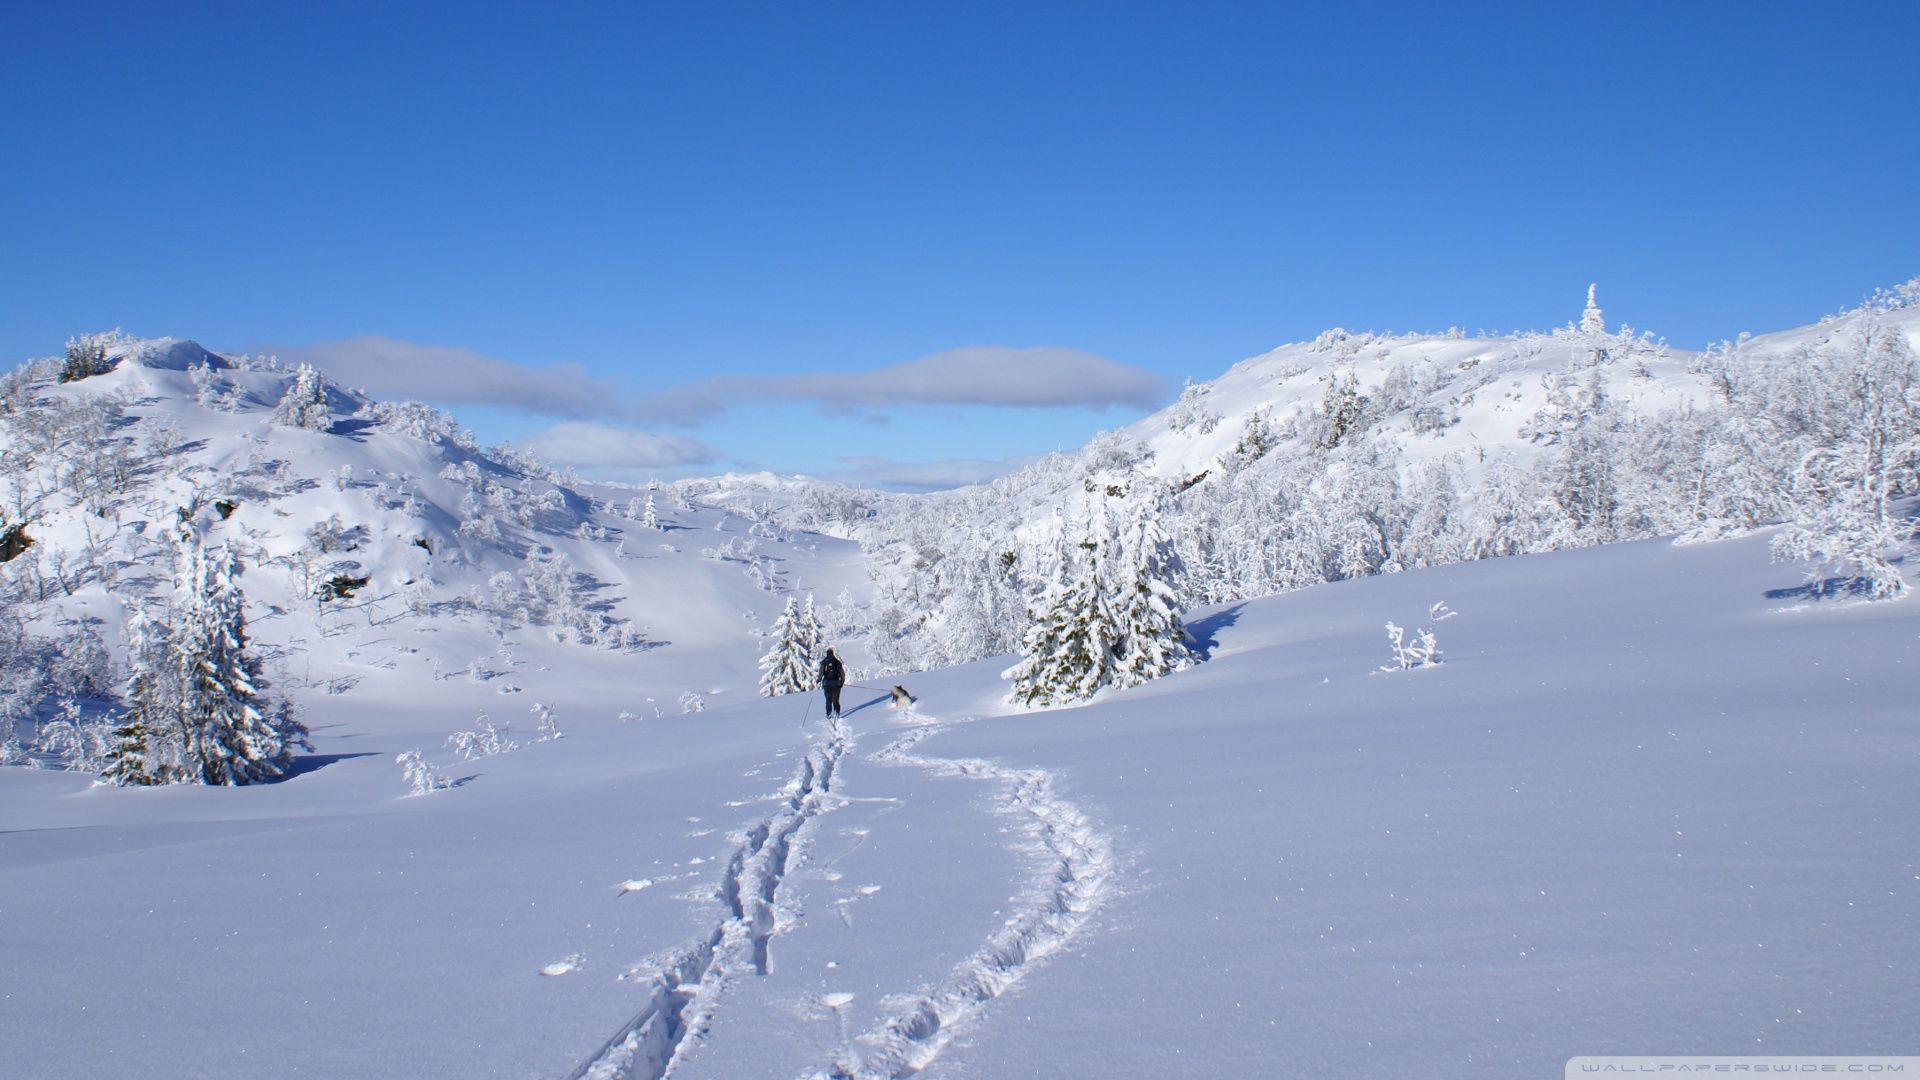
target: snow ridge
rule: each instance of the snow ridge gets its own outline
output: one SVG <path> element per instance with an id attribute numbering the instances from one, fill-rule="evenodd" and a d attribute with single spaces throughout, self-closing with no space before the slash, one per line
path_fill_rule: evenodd
<path id="1" fill-rule="evenodd" d="M 1049 957 L 1065 948 L 1109 897 L 1118 867 L 1112 841 L 1087 815 L 1055 791 L 1055 777 L 1047 770 L 1014 768 L 978 758 L 946 759 L 914 754 L 917 744 L 949 725 L 934 722 L 913 730 L 871 756 L 876 763 L 921 767 L 939 775 L 991 781 L 1000 788 L 995 810 L 1016 818 L 1018 828 L 1045 859 L 1011 918 L 981 948 L 958 964 L 939 988 L 890 998 L 894 1012 L 874 1030 L 853 1040 L 867 1049 L 862 1053 L 848 1048 L 830 1069 L 813 1073 L 806 1080 L 903 1080 L 930 1065 L 970 1021 Z"/>
<path id="2" fill-rule="evenodd" d="M 568 1080 L 657 1080 L 671 1075 L 684 1045 L 706 1031 L 725 991 L 745 972 L 764 975 L 771 971 L 770 942 L 778 928 L 777 893 L 795 862 L 795 837 L 811 820 L 838 804 L 831 796 L 837 764 L 853 746 L 852 733 L 836 718 L 823 742 L 811 747 L 780 794 L 777 811 L 744 831 L 717 889 L 723 915 L 710 935 L 640 963 L 620 978 L 645 982 L 650 990 L 644 1008 L 589 1059 L 568 1075 Z"/>

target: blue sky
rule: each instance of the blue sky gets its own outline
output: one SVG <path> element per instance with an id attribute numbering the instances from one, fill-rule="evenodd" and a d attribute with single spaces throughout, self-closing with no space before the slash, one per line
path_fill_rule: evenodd
<path id="1" fill-rule="evenodd" d="M 1912 3 L 1503 5 L 973 4 L 14 5 L 0 51 L 0 356 L 48 355 L 73 332 L 105 328 L 191 337 L 215 348 L 327 357 L 384 396 L 437 396 L 486 434 L 660 474 L 752 465 L 917 484 L 967 477 L 1133 419 L 1187 376 L 1210 378 L 1241 358 L 1326 329 L 1542 329 L 1574 318 L 1593 280 L 1608 315 L 1686 346 L 1804 323 L 1920 272 L 1920 84 L 1911 75 L 1920 8 Z"/>

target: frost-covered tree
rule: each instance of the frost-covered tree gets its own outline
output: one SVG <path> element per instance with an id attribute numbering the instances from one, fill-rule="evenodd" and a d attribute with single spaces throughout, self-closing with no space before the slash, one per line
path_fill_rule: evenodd
<path id="1" fill-rule="evenodd" d="M 1902 596 L 1908 590 L 1892 555 L 1916 536 L 1916 521 L 1896 511 L 1895 499 L 1920 489 L 1920 361 L 1899 329 L 1868 317 L 1844 340 L 1804 358 L 1810 393 L 1800 404 L 1812 442 L 1791 479 L 1791 519 L 1772 544 L 1776 558 L 1813 560 L 1816 576 L 1825 566 L 1856 571 L 1870 600 Z"/>
<path id="2" fill-rule="evenodd" d="M 641 510 L 639 521 L 642 527 L 650 529 L 656 529 L 660 528 L 653 496 L 649 494 L 646 498 L 644 505 Z"/>
<path id="3" fill-rule="evenodd" d="M 808 645 L 810 661 L 816 665 L 822 656 L 828 638 L 816 609 L 813 593 L 808 593 L 801 612 L 801 621 Z"/>
<path id="4" fill-rule="evenodd" d="M 1001 675 L 1012 682 L 1007 701 L 1031 708 L 1087 699 L 1113 679 L 1119 644 L 1110 601 L 1107 564 L 1115 545 L 1104 510 L 1079 520 L 1057 519 L 1054 542 L 1047 559 L 1043 587 L 1032 601 L 1029 626 L 1021 644 L 1022 661 Z"/>
<path id="5" fill-rule="evenodd" d="M 1185 383 L 1180 397 L 1176 403 L 1167 410 L 1167 422 L 1170 430 L 1183 433 L 1196 431 L 1200 435 L 1210 434 L 1218 425 L 1222 419 L 1220 415 L 1206 408 L 1203 402 L 1211 387 L 1205 384 L 1196 385 L 1189 376 Z"/>
<path id="6" fill-rule="evenodd" d="M 789 596 L 771 631 L 772 644 L 758 664 L 761 670 L 760 693 L 769 697 L 809 690 L 814 687 L 817 677 L 815 653 L 819 627 L 813 616 L 811 596 L 805 609 L 801 609 L 794 597 Z"/>
<path id="7" fill-rule="evenodd" d="M 105 778 L 118 785 L 145 785 L 180 782 L 187 779 L 183 765 L 184 751 L 192 736 L 181 710 L 177 665 L 170 662 L 170 644 L 167 627 L 136 606 L 126 626 L 126 679 L 124 693 L 125 708 L 114 727 Z"/>
<path id="8" fill-rule="evenodd" d="M 294 719 L 287 704 L 270 702 L 264 696 L 259 661 L 248 649 L 243 597 L 234 579 L 234 560 L 226 545 L 209 551 L 189 522 L 178 527 L 179 553 L 174 630 L 171 639 L 171 656 L 178 674 L 179 709 L 187 735 L 184 766 L 200 784 L 241 785 L 277 778 L 290 765 L 294 746 L 306 745 L 305 728 Z"/>
<path id="9" fill-rule="evenodd" d="M 1320 441 L 1321 447 L 1330 449 L 1337 446 L 1365 424 L 1365 401 L 1360 394 L 1356 375 L 1350 370 L 1342 373 L 1330 374 L 1327 388 L 1321 408 L 1324 426 Z"/>
<path id="10" fill-rule="evenodd" d="M 1158 521 L 1160 508 L 1144 497 L 1133 505 L 1118 535 L 1106 602 L 1106 619 L 1114 628 L 1114 660 L 1110 682 L 1119 689 L 1137 685 L 1191 665 L 1193 657 L 1186 644 L 1186 634 L 1176 610 L 1177 599 L 1171 585 L 1178 568 L 1169 537 Z"/>
<path id="11" fill-rule="evenodd" d="M 318 370 L 303 363 L 297 370 L 293 381 L 272 414 L 272 422 L 285 426 L 324 432 L 331 430 L 332 422 L 324 378 Z"/>
<path id="12" fill-rule="evenodd" d="M 190 368 L 190 378 L 196 389 L 196 401 L 201 407 L 211 409 L 221 405 L 224 400 L 219 377 L 211 364 L 205 362 Z"/>
<path id="13" fill-rule="evenodd" d="M 425 795 L 454 786 L 453 781 L 449 776 L 435 772 L 432 766 L 423 759 L 418 749 L 397 754 L 395 761 L 402 769 L 403 777 L 410 787 L 409 796 Z"/>
<path id="14" fill-rule="evenodd" d="M 110 743 L 101 776 L 109 783 L 121 786 L 150 786 L 164 782 L 152 767 L 153 738 L 140 719 L 123 715 L 110 731 Z"/>
<path id="15" fill-rule="evenodd" d="M 65 383 L 78 381 L 106 372 L 109 368 L 106 349 L 120 340 L 120 335 L 116 332 L 108 334 L 87 334 L 71 338 L 66 344 L 62 366 L 58 375 L 58 382 Z"/>
<path id="16" fill-rule="evenodd" d="M 1579 327 L 1582 332 L 1590 334 L 1605 334 L 1605 323 L 1602 311 L 1596 303 L 1597 284 L 1590 284 L 1585 307 L 1580 320 Z"/>

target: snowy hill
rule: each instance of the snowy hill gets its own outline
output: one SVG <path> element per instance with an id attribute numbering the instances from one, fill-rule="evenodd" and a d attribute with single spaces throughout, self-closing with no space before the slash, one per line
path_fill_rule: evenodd
<path id="1" fill-rule="evenodd" d="M 115 649 L 130 606 L 167 593 L 172 555 L 165 538 L 175 520 L 191 520 L 209 546 L 226 545 L 240 563 L 253 637 L 268 662 L 268 678 L 324 722 L 337 699 L 376 726 L 430 733 L 434 744 L 484 711 L 524 726 L 532 702 L 591 686 L 597 719 L 680 711 L 682 697 L 752 693 L 763 633 L 789 592 L 818 592 L 823 606 L 846 589 L 864 593 L 866 579 L 853 544 L 799 535 L 715 507 L 696 507 L 674 492 L 594 489 L 511 450 L 484 450 L 443 415 L 418 404 L 387 405 L 324 383 L 325 406 L 312 428 L 288 424 L 275 413 L 302 375 L 247 358 L 217 358 L 190 342 L 114 339 L 105 347 L 101 373 L 59 384 L 46 363 L 14 376 L 0 433 L 7 441 L 9 506 L 0 533 L 15 526 L 32 544 L 0 568 L 23 631 L 94 633 Z M 46 687 L 14 673 L 5 720 L 27 722 Z M 657 529 L 638 521 L 649 498 L 656 503 Z"/>
<path id="2" fill-rule="evenodd" d="M 1190 385 L 1175 405 L 1068 454 L 1057 454 L 990 484 L 916 499 L 872 494 L 854 502 L 832 488 L 798 495 L 761 486 L 798 528 L 842 527 L 870 552 L 879 589 L 870 649 L 887 670 L 931 669 L 1015 649 L 1028 622 L 1026 603 L 1044 576 L 1043 554 L 1062 528 L 1143 503 L 1168 532 L 1182 568 L 1178 586 L 1194 605 L 1250 598 L 1332 581 L 1490 557 L 1559 550 L 1664 535 L 1702 541 L 1787 521 L 1783 550 L 1869 582 L 1874 592 L 1897 591 L 1898 570 L 1877 555 L 1905 542 L 1885 510 L 1887 497 L 1920 493 L 1914 471 L 1920 427 L 1920 282 L 1817 325 L 1740 341 L 1709 353 L 1678 352 L 1625 328 L 1609 334 L 1596 310 L 1581 328 L 1500 338 L 1329 333 L 1240 363 L 1212 383 Z"/>
<path id="3" fill-rule="evenodd" d="M 1343 374 L 1353 376 L 1355 389 L 1368 397 L 1373 428 L 1393 441 L 1411 468 L 1451 456 L 1464 459 L 1470 472 L 1488 457 L 1508 456 L 1526 465 L 1548 442 L 1536 436 L 1535 416 L 1555 409 L 1555 377 L 1589 371 L 1610 400 L 1645 415 L 1708 402 L 1714 395 L 1712 355 L 1673 348 L 1623 328 L 1617 334 L 1583 333 L 1572 328 L 1551 334 L 1469 338 L 1459 334 L 1387 336 L 1331 330 L 1312 341 L 1289 345 L 1241 362 L 1212 382 L 1192 385 L 1181 402 L 1121 430 L 1121 435 L 1150 449 L 1152 472 L 1178 482 L 1216 468 L 1262 412 L 1271 426 L 1303 431 L 1325 418 L 1329 390 Z M 1847 321 L 1838 317 L 1830 322 L 1743 339 L 1736 348 L 1741 359 L 1771 365 L 1823 343 Z M 1920 308 L 1904 306 L 1882 313 L 1886 321 L 1920 346 Z"/>
<path id="4" fill-rule="evenodd" d="M 214 355 L 187 341 L 98 336 L 0 379 L 0 799 L 0 1024 L 10 1075 L 738 1077 L 1552 1075 L 1574 1053 L 1903 1053 L 1920 1022 L 1911 927 L 1920 910 L 1912 691 L 1920 624 L 1906 586 L 1920 445 L 1913 286 L 1822 324 L 1695 355 L 1599 326 L 1511 338 L 1329 334 L 1244 362 L 1161 413 L 990 485 L 931 496 L 886 495 L 763 473 L 637 489 L 587 485 L 506 448 L 484 449 L 433 408 L 380 402 L 269 360 Z M 232 560 L 269 692 L 292 700 L 314 743 L 277 782 L 235 788 L 96 784 L 104 716 L 123 707 L 128 615 L 166 610 L 185 537 Z M 1003 678 L 1065 543 L 1121 520 L 1164 528 L 1198 664 L 1067 709 L 1015 710 Z M 808 594 L 857 670 L 844 724 L 823 724 L 815 694 L 759 698 L 757 665 L 787 599 Z M 920 696 L 912 710 L 887 707 L 895 680 Z"/>
<path id="5" fill-rule="evenodd" d="M 145 1076 L 653 1076 L 669 1054 L 677 1077 L 938 1076 L 1553 1075 L 1573 1053 L 1905 1053 L 1920 1014 L 1911 926 L 1920 913 L 1912 689 L 1920 632 L 1912 604 L 1814 604 L 1758 538 L 1683 548 L 1652 541 L 1371 577 L 1193 614 L 1207 663 L 1084 709 L 1005 715 L 997 660 L 914 678 L 922 724 L 861 693 L 842 733 L 823 729 L 788 698 L 580 731 L 559 742 L 460 766 L 465 785 L 423 798 L 397 798 L 398 776 L 384 757 L 351 758 L 261 789 L 96 789 L 71 773 L 8 771 L 5 786 L 5 1034 L 19 1076 L 88 1076 L 136 1061 Z M 1390 673 L 1382 623 L 1418 621 L 1438 599 L 1461 614 L 1436 625 L 1443 665 Z M 372 742 L 370 716 L 331 733 L 330 751 Z"/>

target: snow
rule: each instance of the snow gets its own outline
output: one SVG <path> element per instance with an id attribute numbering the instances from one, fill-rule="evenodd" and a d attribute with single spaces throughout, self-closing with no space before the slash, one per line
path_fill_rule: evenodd
<path id="1" fill-rule="evenodd" d="M 992 660 L 914 679 L 932 725 L 902 729 L 881 694 L 849 695 L 851 741 L 785 867 L 747 867 L 772 904 L 765 975 L 748 958 L 709 987 L 708 1031 L 684 1050 L 678 1076 L 793 1076 L 934 1050 L 925 1075 L 1439 1075 L 1467 1064 L 1490 1075 L 1540 1074 L 1579 1052 L 1901 1052 L 1920 1015 L 1913 923 L 1920 910 L 1912 691 L 1920 625 L 1913 603 L 1808 603 L 1791 596 L 1796 576 L 1753 538 L 1684 548 L 1657 541 L 1484 562 L 1346 582 L 1193 615 L 1207 663 L 1080 708 L 1004 716 Z M 567 739 L 453 768 L 466 781 L 451 791 L 404 800 L 373 710 L 331 709 L 317 737 L 332 760 L 285 783 L 254 789 L 107 789 L 51 772 L 5 772 L 4 1026 L 13 1057 L 55 1076 L 139 1064 L 146 1075 L 565 1075 L 634 1021 L 648 956 L 711 937 L 729 909 L 714 899 L 762 821 L 784 828 L 802 758 L 830 744 L 790 697 L 570 732 Z M 1377 675 L 1385 620 L 1417 618 L 1442 594 L 1460 615 L 1437 626 L 1447 662 L 1433 669 Z M 983 1007 L 949 1009 L 939 1037 L 899 1051 L 900 1018 L 943 993 Z M 1034 956 L 1013 979 L 979 978 L 978 965 L 1024 935 Z M 1064 823 L 1091 855 L 1076 869 L 1043 834 Z M 700 836 L 689 815 L 739 831 Z M 556 961 L 580 967 L 564 979 L 536 975 Z M 1022 778 L 1046 790 L 1018 811 Z"/>
<path id="2" fill-rule="evenodd" d="M 56 769 L 0 768 L 0 1021 L 9 1075 L 683 1077 L 1552 1075 L 1576 1053 L 1907 1053 L 1920 1026 L 1920 794 L 1913 692 L 1920 682 L 1920 599 L 1854 601 L 1769 558 L 1770 532 L 1685 546 L 1664 538 L 1408 570 L 1184 612 L 1198 664 L 1070 707 L 1025 711 L 1006 704 L 1005 656 L 878 681 L 857 637 L 829 638 L 854 669 L 843 723 L 824 724 L 815 693 L 760 698 L 757 662 L 789 594 L 874 602 L 868 559 L 852 540 L 783 527 L 758 510 L 770 489 L 818 493 L 787 478 L 716 481 L 691 508 L 661 492 L 658 534 L 627 517 L 635 490 L 565 486 L 446 438 L 417 438 L 345 414 L 362 401 L 339 389 L 330 432 L 269 424 L 295 373 L 222 359 L 212 408 L 189 367 L 139 360 L 45 396 L 125 390 L 129 415 L 182 428 L 181 468 L 106 519 L 63 505 L 32 520 L 36 546 L 76 548 L 111 519 L 101 575 L 31 608 L 35 628 L 91 614 L 115 647 L 130 602 L 171 576 L 147 534 L 185 505 L 208 540 L 242 551 L 249 634 L 314 735 L 288 780 L 246 787 L 115 788 Z M 1188 400 L 1222 422 L 1142 422 L 1163 476 L 1189 476 L 1234 443 L 1253 409 L 1320 402 L 1332 339 L 1248 361 Z M 591 576 L 584 615 L 533 622 L 490 598 L 496 574 L 531 576 L 542 547 Z M 1504 375 L 1437 436 L 1402 431 L 1409 454 L 1512 434 L 1540 405 Z M 1370 387 L 1401 361 L 1493 365 L 1513 341 L 1437 337 L 1369 342 L 1350 358 Z M 335 515 L 355 548 L 327 553 L 372 580 L 350 600 L 301 597 L 294 558 Z M 468 531 L 466 462 L 503 487 L 497 540 Z M 1383 627 L 1430 631 L 1438 663 L 1401 668 Z M 1631 389 L 1681 397 L 1691 361 L 1672 353 Z M 414 752 L 448 786 L 413 794 L 394 758 Z M 1748 341 L 1756 355 L 1786 357 L 1822 329 Z M 209 494 L 238 496 L 230 517 L 214 512 Z M 892 708 L 896 679 L 919 700 Z"/>

